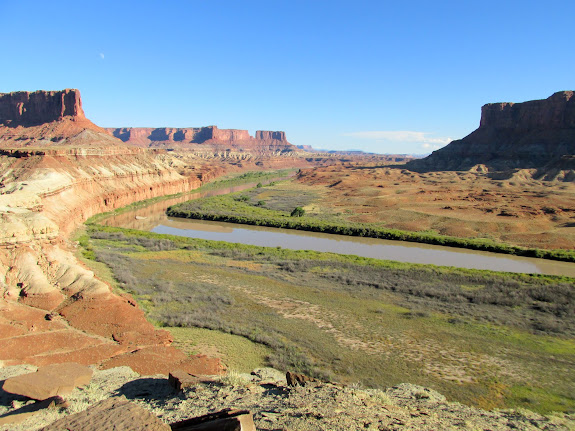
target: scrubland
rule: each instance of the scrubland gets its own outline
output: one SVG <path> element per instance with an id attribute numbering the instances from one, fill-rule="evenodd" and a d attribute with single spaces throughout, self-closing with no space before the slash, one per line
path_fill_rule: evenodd
<path id="1" fill-rule="evenodd" d="M 524 407 L 540 412 L 571 411 L 575 408 L 572 392 L 575 382 L 572 371 L 575 365 L 575 324 L 573 279 L 522 275 L 407 264 L 323 253 L 258 247 L 173 237 L 137 231 L 92 225 L 83 241 L 87 255 L 108 266 L 118 287 L 133 294 L 153 323 L 172 329 L 177 343 L 191 351 L 206 351 L 221 355 L 230 367 L 246 371 L 256 363 L 303 372 L 322 379 L 379 388 L 407 382 L 434 388 L 452 399 L 483 408 Z M 213 331 L 216 335 L 197 340 L 198 328 Z"/>
<path id="2" fill-rule="evenodd" d="M 489 172 L 485 170 L 414 173 L 401 166 L 391 167 L 373 165 L 367 166 L 358 164 L 305 170 L 292 187 L 315 192 L 318 196 L 310 210 L 318 212 L 331 211 L 342 214 L 347 221 L 378 224 L 387 228 L 421 232 L 427 231 L 441 235 L 463 238 L 483 238 L 508 245 L 542 249 L 575 250 L 575 182 L 569 182 L 536 180 L 538 173 L 534 170 L 511 170 L 504 172 Z"/>

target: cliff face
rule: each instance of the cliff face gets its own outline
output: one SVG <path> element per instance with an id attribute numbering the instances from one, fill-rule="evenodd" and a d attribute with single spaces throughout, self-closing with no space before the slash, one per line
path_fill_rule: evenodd
<path id="1" fill-rule="evenodd" d="M 103 366 L 109 360 L 138 369 L 161 373 L 180 368 L 199 373 L 193 359 L 171 347 L 171 335 L 155 329 L 130 297 L 113 294 L 109 287 L 78 261 L 74 253 L 75 242 L 70 241 L 70 233 L 91 215 L 111 210 L 143 199 L 187 191 L 202 184 L 197 175 L 182 175 L 184 163 L 162 150 L 149 150 L 126 145 L 86 119 L 83 112 L 79 93 L 75 89 L 57 92 L 20 92 L 0 95 L 0 310 L 0 331 L 3 336 L 0 360 L 4 365 L 27 363 L 38 365 L 70 361 Z M 213 366 L 209 374 L 220 372 L 219 360 L 209 361 Z"/>
<path id="2" fill-rule="evenodd" d="M 485 165 L 489 169 L 498 170 L 540 168 L 559 159 L 563 156 L 575 154 L 575 98 L 572 91 L 557 92 L 545 100 L 538 100 L 521 103 L 495 103 L 484 105 L 482 109 L 480 127 L 465 138 L 453 142 L 424 159 L 412 161 L 408 165 L 409 169 L 420 171 L 431 170 L 465 170 L 479 164 Z"/>
<path id="3" fill-rule="evenodd" d="M 30 126 L 62 120 L 64 117 L 68 117 L 81 119 L 85 118 L 79 91 L 74 89 L 66 89 L 61 91 L 48 91 L 0 93 L 0 124 L 9 125 L 13 126 L 18 125 Z"/>
<path id="4" fill-rule="evenodd" d="M 285 132 L 281 131 L 256 131 L 255 135 L 255 139 L 262 140 L 270 140 L 287 141 L 285 134 Z"/>
<path id="5" fill-rule="evenodd" d="M 40 365 L 70 361 L 103 366 L 111 361 L 115 364 L 127 365 L 140 372 L 163 373 L 180 368 L 198 373 L 197 358 L 191 358 L 170 346 L 172 339 L 169 333 L 154 328 L 129 296 L 113 294 L 108 286 L 78 262 L 73 252 L 73 242 L 69 241 L 70 233 L 84 220 L 94 214 L 111 210 L 138 200 L 186 191 L 201 185 L 197 177 L 185 177 L 176 172 L 179 161 L 162 151 L 146 151 L 136 148 L 124 154 L 114 151 L 99 154 L 95 151 L 70 153 L 58 151 L 6 152 L 0 154 L 3 177 L 0 191 L 0 325 L 2 329 L 4 348 L 0 353 L 0 360 L 6 365 L 25 363 Z M 210 364 L 210 374 L 221 371 L 219 360 L 200 359 Z"/>
<path id="6" fill-rule="evenodd" d="M 556 93 L 544 100 L 538 100 L 521 103 L 493 103 L 482 106 L 482 110 L 480 128 L 490 128 L 508 130 L 512 130 L 518 133 L 541 130 L 551 130 L 570 129 L 575 128 L 575 98 L 573 98 L 573 91 L 565 91 Z"/>
<path id="7" fill-rule="evenodd" d="M 128 144 L 147 147 L 177 148 L 175 149 L 198 151 L 204 150 L 209 151 L 221 151 L 229 148 L 268 151 L 297 151 L 297 149 L 286 140 L 285 132 L 279 131 L 257 131 L 254 137 L 250 136 L 248 130 L 230 129 L 219 129 L 216 125 L 196 128 L 110 128 L 106 129 L 110 134 Z"/>
<path id="8" fill-rule="evenodd" d="M 82 107 L 80 92 L 74 89 L 68 89 L 60 91 L 48 91 L 0 93 L 0 148 L 44 147 L 69 145 L 82 146 L 95 146 L 102 147 L 123 145 L 120 141 L 111 137 L 105 130 L 97 126 L 85 117 Z"/>

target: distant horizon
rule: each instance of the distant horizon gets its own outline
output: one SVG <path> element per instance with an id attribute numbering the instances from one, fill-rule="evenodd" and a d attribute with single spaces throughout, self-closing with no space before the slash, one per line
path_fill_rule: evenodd
<path id="1" fill-rule="evenodd" d="M 351 152 L 363 152 L 367 154 L 390 155 L 419 156 L 423 157 L 431 154 L 431 152 L 423 153 L 379 153 L 371 151 L 367 151 L 357 148 L 337 149 L 339 150 L 328 148 L 320 148 L 309 145 L 293 144 L 290 140 L 289 136 L 286 131 L 286 139 L 289 143 L 297 147 L 310 147 L 318 151 L 328 151 Z M 104 126 L 94 123 L 98 126 L 107 129 L 139 128 L 150 129 L 187 129 L 209 127 L 216 127 L 221 130 L 228 130 L 215 124 L 210 124 L 202 126 L 186 126 L 182 127 L 166 126 L 161 126 L 157 127 L 151 126 L 121 126 L 117 127 L 111 126 Z M 230 129 L 233 130 L 247 130 L 250 136 L 254 137 L 257 130 L 264 130 L 262 129 L 257 129 L 256 131 L 252 131 L 245 129 Z M 276 131 L 285 132 L 282 130 L 273 130 Z M 91 119 L 86 114 L 86 118 Z"/>
<path id="2" fill-rule="evenodd" d="M 417 0 L 408 4 L 391 4 L 374 0 L 317 2 L 279 0 L 272 2 L 260 0 L 206 2 L 198 0 L 176 0 L 162 4 L 148 0 L 119 2 L 106 0 L 96 3 L 29 0 L 22 2 L 0 2 L 0 15 L 7 17 L 25 17 L 25 32 L 21 19 L 5 19 L 0 33 L 6 41 L 18 36 L 18 43 L 6 44 L 3 51 L 4 67 L 0 68 L 0 92 L 26 91 L 74 88 L 80 89 L 87 118 L 102 127 L 189 127 L 214 124 L 223 129 L 283 130 L 292 144 L 343 151 L 352 148 L 379 154 L 427 154 L 473 132 L 479 125 L 482 106 L 488 103 L 515 102 L 544 99 L 556 92 L 575 87 L 575 57 L 564 54 L 571 51 L 572 31 L 564 19 L 575 14 L 575 3 L 559 1 L 550 5 L 538 2 L 485 0 L 480 4 L 450 1 L 433 3 Z"/>

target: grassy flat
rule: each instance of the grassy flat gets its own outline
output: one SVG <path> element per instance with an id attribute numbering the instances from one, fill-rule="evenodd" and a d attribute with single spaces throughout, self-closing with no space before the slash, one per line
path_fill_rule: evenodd
<path id="1" fill-rule="evenodd" d="M 173 331 L 177 343 L 191 353 L 213 348 L 227 360 L 230 367 L 244 370 L 262 362 L 284 370 L 295 370 L 327 379 L 349 383 L 357 382 L 370 387 L 385 387 L 403 382 L 409 382 L 437 389 L 451 399 L 486 408 L 503 407 L 524 407 L 541 412 L 574 410 L 573 396 L 575 359 L 575 320 L 572 279 L 509 274 L 405 264 L 324 253 L 236 245 L 113 228 L 92 226 L 88 243 L 96 258 L 108 266 L 120 286 L 133 294 L 152 321 Z"/>

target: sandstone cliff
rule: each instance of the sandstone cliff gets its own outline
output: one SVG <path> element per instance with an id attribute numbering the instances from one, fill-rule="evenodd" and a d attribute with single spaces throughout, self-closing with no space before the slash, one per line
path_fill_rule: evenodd
<path id="1" fill-rule="evenodd" d="M 479 128 L 463 139 L 454 141 L 445 147 L 434 152 L 427 158 L 410 162 L 407 168 L 418 171 L 465 170 L 479 164 L 484 165 L 490 170 L 543 168 L 547 164 L 556 164 L 562 156 L 575 154 L 575 99 L 573 91 L 562 91 L 554 94 L 547 99 L 516 103 L 492 103 L 483 106 Z"/>
<path id="2" fill-rule="evenodd" d="M 97 126 L 85 117 L 79 90 L 67 89 L 60 91 L 47 91 L 0 93 L 0 148 L 40 147 L 69 145 L 73 142 L 76 145 L 106 146 L 123 144 L 121 142 L 110 137 L 105 130 Z"/>
<path id="3" fill-rule="evenodd" d="M 167 372 L 169 368 L 187 367 L 192 373 L 198 366 L 208 366 L 210 372 L 220 372 L 219 360 L 209 361 L 203 358 L 191 358 L 172 347 L 169 333 L 155 329 L 130 297 L 113 294 L 109 287 L 78 261 L 74 254 L 75 244 L 70 238 L 71 232 L 92 215 L 114 209 L 144 199 L 191 190 L 202 184 L 197 175 L 182 175 L 185 169 L 184 163 L 164 150 L 150 150 L 126 145 L 85 118 L 78 90 L 65 90 L 58 92 L 11 93 L 0 95 L 0 337 L 2 344 L 0 351 L 0 366 L 22 363 L 39 365 L 70 361 L 103 366 L 108 363 L 123 364 L 153 372 Z"/>
<path id="4" fill-rule="evenodd" d="M 175 365 L 194 369 L 193 363 L 182 353 L 169 346 L 172 337 L 166 332 L 157 330 L 147 322 L 143 313 L 130 298 L 114 295 L 108 286 L 77 261 L 74 255 L 74 243 L 70 241 L 70 233 L 89 217 L 139 200 L 186 191 L 198 187 L 201 183 L 197 177 L 184 177 L 175 170 L 182 163 L 160 151 L 97 154 L 94 150 L 88 154 L 57 152 L 20 152 L 0 155 L 3 180 L 0 191 L 0 329 L 3 347 L 0 351 L 0 361 L 7 365 L 21 363 L 43 364 L 71 361 L 104 366 L 109 361 L 162 372 Z"/>
<path id="5" fill-rule="evenodd" d="M 255 139 L 260 140 L 272 140 L 287 141 L 286 137 L 285 132 L 281 131 L 256 131 L 255 135 Z"/>
<path id="6" fill-rule="evenodd" d="M 55 91 L 17 92 L 4 94 L 0 94 L 0 124 L 21 125 L 30 126 L 62 120 L 64 117 L 85 118 L 83 110 L 79 91 L 74 89 L 67 89 L 60 91 Z"/>

